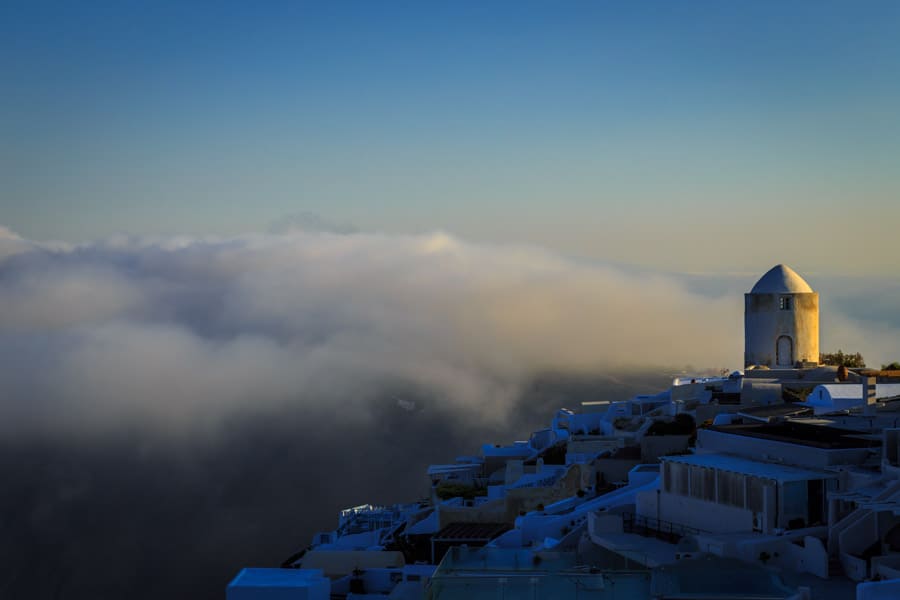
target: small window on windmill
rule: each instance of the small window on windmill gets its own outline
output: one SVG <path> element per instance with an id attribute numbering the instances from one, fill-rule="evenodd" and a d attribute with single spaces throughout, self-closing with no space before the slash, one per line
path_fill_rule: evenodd
<path id="1" fill-rule="evenodd" d="M 792 310 L 792 298 L 789 296 L 781 296 L 780 299 L 779 306 L 780 310 L 788 310 L 786 311 Z"/>

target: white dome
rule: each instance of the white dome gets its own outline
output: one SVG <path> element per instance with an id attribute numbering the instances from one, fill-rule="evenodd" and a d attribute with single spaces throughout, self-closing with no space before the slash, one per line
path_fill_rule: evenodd
<path id="1" fill-rule="evenodd" d="M 780 263 L 771 269 L 761 277 L 751 290 L 751 294 L 806 293 L 813 293 L 812 289 L 804 279 L 789 267 Z"/>

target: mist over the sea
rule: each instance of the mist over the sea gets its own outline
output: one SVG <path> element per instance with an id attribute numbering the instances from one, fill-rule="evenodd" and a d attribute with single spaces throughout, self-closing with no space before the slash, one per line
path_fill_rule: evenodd
<path id="1" fill-rule="evenodd" d="M 666 388 L 672 374 L 689 366 L 715 369 L 740 367 L 743 305 L 741 277 L 703 284 L 700 279 L 585 263 L 534 247 L 473 244 L 446 234 L 395 236 L 353 232 L 297 232 L 221 238 L 117 238 L 81 245 L 29 241 L 7 230 L 0 231 L 0 516 L 1 598 L 215 598 L 240 566 L 273 566 L 307 543 L 315 530 L 333 528 L 338 509 L 360 503 L 411 501 L 425 494 L 424 467 L 478 451 L 481 444 L 522 438 L 548 422 L 556 408 L 599 398 L 616 399 Z M 895 334 L 900 309 L 883 296 L 876 321 L 845 311 L 854 288 L 837 283 L 833 302 L 823 293 L 823 338 L 881 361 Z"/>

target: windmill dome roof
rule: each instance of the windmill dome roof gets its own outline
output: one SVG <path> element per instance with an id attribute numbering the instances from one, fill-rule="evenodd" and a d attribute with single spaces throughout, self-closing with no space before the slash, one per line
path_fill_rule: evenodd
<path id="1" fill-rule="evenodd" d="M 755 294 L 792 293 L 812 293 L 813 291 L 809 285 L 802 277 L 789 267 L 780 263 L 764 274 L 754 286 L 750 293 Z"/>

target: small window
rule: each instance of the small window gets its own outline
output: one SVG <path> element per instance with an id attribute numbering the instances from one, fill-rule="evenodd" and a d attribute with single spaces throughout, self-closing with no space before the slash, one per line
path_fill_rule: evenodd
<path id="1" fill-rule="evenodd" d="M 779 306 L 780 310 L 792 310 L 792 298 L 789 296 L 781 296 Z"/>

